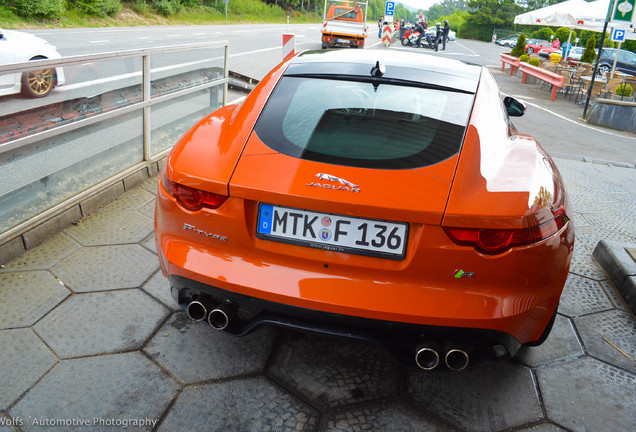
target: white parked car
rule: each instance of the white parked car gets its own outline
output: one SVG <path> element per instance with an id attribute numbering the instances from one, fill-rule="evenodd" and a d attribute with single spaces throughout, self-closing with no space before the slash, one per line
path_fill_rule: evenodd
<path id="1" fill-rule="evenodd" d="M 435 36 L 436 32 L 436 27 L 434 26 L 427 28 L 426 35 L 429 35 L 427 36 L 431 37 Z M 456 34 L 453 30 L 449 30 L 448 40 L 451 41 L 455 41 L 456 39 Z"/>
<path id="2" fill-rule="evenodd" d="M 54 59 L 61 58 L 55 47 L 43 39 L 24 32 L 0 29 L 0 64 L 6 64 L 23 62 L 42 59 Z M 49 94 L 55 86 L 64 84 L 65 80 L 63 69 L 59 68 L 51 68 L 37 69 L 26 72 L 0 75 L 0 96 L 21 93 L 29 97 L 43 97 Z"/>

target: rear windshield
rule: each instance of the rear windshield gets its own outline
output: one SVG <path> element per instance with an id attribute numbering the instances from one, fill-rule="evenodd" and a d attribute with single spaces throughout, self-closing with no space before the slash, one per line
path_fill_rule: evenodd
<path id="1" fill-rule="evenodd" d="M 301 77 L 283 77 L 267 103 L 255 127 L 256 134 L 269 147 L 278 152 L 302 159 L 348 166 L 385 169 L 402 169 L 423 167 L 438 163 L 456 154 L 460 148 L 474 99 L 472 94 L 390 84 Z"/>
<path id="2" fill-rule="evenodd" d="M 336 19 L 345 19 L 356 20 L 357 18 L 357 14 L 355 10 L 350 8 L 335 8 L 333 17 Z"/>

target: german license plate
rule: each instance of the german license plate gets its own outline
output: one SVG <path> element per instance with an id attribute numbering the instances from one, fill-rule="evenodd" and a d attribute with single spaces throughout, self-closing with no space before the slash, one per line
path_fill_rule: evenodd
<path id="1" fill-rule="evenodd" d="M 347 44 L 351 42 L 350 41 L 345 39 L 338 39 L 338 42 L 341 43 Z"/>
<path id="2" fill-rule="evenodd" d="M 310 211 L 262 203 L 259 206 L 256 234 L 258 238 L 332 251 L 363 255 L 400 260 L 404 259 L 408 232 L 408 223 L 354 217 Z"/>

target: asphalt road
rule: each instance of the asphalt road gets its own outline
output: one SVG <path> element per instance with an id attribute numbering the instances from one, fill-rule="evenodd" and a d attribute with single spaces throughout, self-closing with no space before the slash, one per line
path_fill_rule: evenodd
<path id="1" fill-rule="evenodd" d="M 298 25 L 268 24 L 117 28 L 83 29 L 50 29 L 30 31 L 55 45 L 63 56 L 110 52 L 141 48 L 166 46 L 199 42 L 228 40 L 230 45 L 229 69 L 256 79 L 261 79 L 282 60 L 282 34 L 288 32 L 295 34 L 296 50 L 320 49 L 320 23 Z M 421 55 L 440 55 L 487 66 L 495 75 L 503 92 L 524 99 L 529 107 L 525 116 L 514 120 L 520 132 L 532 134 L 552 155 L 563 155 L 631 163 L 636 163 L 636 157 L 633 148 L 636 137 L 632 134 L 589 125 L 581 119 L 583 107 L 560 98 L 554 104 L 534 86 L 522 86 L 519 79 L 500 72 L 499 54 L 510 50 L 494 44 L 468 40 L 459 39 L 447 44 L 447 50 L 436 52 L 425 48 L 403 47 L 398 41 L 392 45 L 392 49 L 408 50 Z M 376 35 L 372 24 L 365 49 L 384 49 Z M 35 103 L 16 97 L 0 98 L 0 113 L 4 104 L 17 104 L 23 105 Z"/>

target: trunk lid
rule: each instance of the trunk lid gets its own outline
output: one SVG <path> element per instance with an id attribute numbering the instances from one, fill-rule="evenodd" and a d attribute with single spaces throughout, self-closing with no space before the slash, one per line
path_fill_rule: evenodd
<path id="1" fill-rule="evenodd" d="M 435 165 L 414 169 L 377 169 L 343 166 L 300 159 L 273 151 L 260 141 L 256 133 L 252 133 L 235 169 L 229 185 L 229 195 L 258 203 L 266 203 L 320 212 L 403 222 L 437 225 L 441 223 L 457 161 L 457 155 Z"/>

